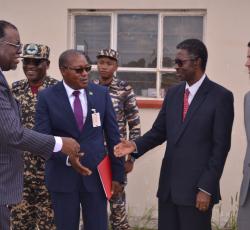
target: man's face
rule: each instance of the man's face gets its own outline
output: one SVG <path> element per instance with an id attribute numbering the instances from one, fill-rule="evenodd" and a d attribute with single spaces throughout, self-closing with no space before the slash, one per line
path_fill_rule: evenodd
<path id="1" fill-rule="evenodd" d="M 247 56 L 247 60 L 245 64 L 245 65 L 248 69 L 249 75 L 250 73 L 250 47 L 248 47 Z"/>
<path id="2" fill-rule="evenodd" d="M 175 60 L 175 65 L 176 73 L 177 77 L 181 79 L 183 81 L 187 81 L 189 85 L 194 84 L 192 83 L 196 81 L 196 77 L 197 65 L 194 63 L 196 62 L 194 58 L 195 57 L 190 56 L 187 50 L 182 49 L 178 49 L 177 52 Z"/>
<path id="3" fill-rule="evenodd" d="M 79 89 L 86 88 L 88 83 L 88 73 L 86 67 L 90 67 L 89 66 L 86 59 L 83 55 L 72 55 L 68 57 L 67 66 L 64 66 L 65 68 L 62 67 L 61 70 L 62 75 L 64 80 L 68 86 L 69 86 L 73 89 L 77 90 Z"/>
<path id="4" fill-rule="evenodd" d="M 46 72 L 49 67 L 49 61 L 45 59 L 24 58 L 23 58 L 22 63 L 23 61 L 23 70 L 28 80 L 33 83 L 37 83 L 41 81 L 46 75 Z"/>
<path id="5" fill-rule="evenodd" d="M 8 28 L 5 28 L 5 35 L 4 37 L 0 39 L 0 67 L 1 67 L 3 71 L 13 70 L 17 68 L 17 64 L 19 63 L 19 60 L 21 52 L 20 37 L 18 31 L 10 27 L 6 27 Z"/>
<path id="6" fill-rule="evenodd" d="M 106 57 L 99 57 L 97 61 L 97 65 L 99 74 L 102 79 L 108 79 L 113 77 L 114 73 L 117 69 L 117 61 L 113 59 Z"/>

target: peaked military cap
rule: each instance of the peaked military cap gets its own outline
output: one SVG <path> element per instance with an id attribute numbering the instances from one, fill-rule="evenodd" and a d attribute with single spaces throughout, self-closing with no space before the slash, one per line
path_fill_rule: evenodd
<path id="1" fill-rule="evenodd" d="M 116 51 L 112 49 L 103 49 L 99 51 L 97 57 L 98 58 L 103 57 L 107 57 L 115 60 L 118 61 L 119 57 L 119 53 Z"/>
<path id="2" fill-rule="evenodd" d="M 20 56 L 23 58 L 27 58 L 44 59 L 49 59 L 50 49 L 48 46 L 40 44 L 30 43 L 29 44 L 25 44 L 23 50 L 23 54 Z"/>

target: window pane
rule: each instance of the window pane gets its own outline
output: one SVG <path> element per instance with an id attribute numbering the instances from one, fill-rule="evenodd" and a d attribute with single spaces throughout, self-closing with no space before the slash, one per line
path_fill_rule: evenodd
<path id="1" fill-rule="evenodd" d="M 110 47 L 110 35 L 111 17 L 109 16 L 103 16 L 81 15 L 75 17 L 76 29 L 75 27 L 76 35 L 75 34 L 76 41 L 75 48 L 85 51 L 88 56 L 90 60 L 89 60 L 91 64 L 95 64 L 96 62 L 96 58 L 97 52 L 101 49 Z"/>
<path id="2" fill-rule="evenodd" d="M 137 96 L 148 97 L 156 97 L 156 75 L 155 73 L 151 73 L 133 72 L 118 72 L 117 76 L 120 79 L 128 81 L 131 86 L 133 87 L 134 91 Z"/>
<path id="3" fill-rule="evenodd" d="M 160 93 L 161 97 L 164 97 L 167 91 L 170 86 L 175 85 L 179 83 L 180 83 L 180 79 L 177 78 L 175 73 L 162 73 L 161 78 L 161 86 Z"/>
<path id="4" fill-rule="evenodd" d="M 120 54 L 120 65 L 124 67 L 156 67 L 157 59 L 157 43 L 158 25 L 157 27 L 158 19 L 158 15 L 150 14 L 151 15 L 139 14 L 122 14 L 118 16 L 118 50 Z"/>
<path id="5" fill-rule="evenodd" d="M 163 64 L 162 62 L 163 67 L 173 67 L 174 63 L 173 61 L 175 57 L 176 49 L 176 45 L 182 41 L 189 38 L 194 38 L 202 40 L 203 36 L 203 16 L 165 16 L 163 22 Z"/>

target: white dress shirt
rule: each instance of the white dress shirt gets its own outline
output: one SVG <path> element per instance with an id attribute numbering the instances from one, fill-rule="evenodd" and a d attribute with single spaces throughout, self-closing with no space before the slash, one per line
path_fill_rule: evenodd
<path id="1" fill-rule="evenodd" d="M 205 74 L 205 72 L 199 81 L 198 81 L 194 84 L 190 86 L 189 86 L 187 82 L 186 83 L 185 89 L 188 89 L 190 93 L 189 94 L 188 101 L 189 105 L 190 105 L 195 95 L 200 87 L 206 76 Z"/>
<path id="2" fill-rule="evenodd" d="M 83 114 L 83 123 L 85 122 L 87 114 L 87 100 L 86 93 L 84 89 L 80 89 L 79 92 L 80 90 L 79 98 L 82 106 Z M 63 84 L 65 88 L 70 104 L 73 111 L 73 105 L 75 97 L 73 94 L 73 93 L 75 90 L 70 87 L 63 81 Z M 61 151 L 63 145 L 61 137 L 59 137 L 55 136 L 55 142 L 56 140 L 55 146 L 53 152 L 56 152 Z"/>
<path id="3" fill-rule="evenodd" d="M 77 90 L 78 91 L 80 91 L 79 98 L 82 106 L 83 114 L 83 123 L 85 122 L 87 115 L 87 100 L 86 93 L 85 89 L 81 89 Z M 73 111 L 73 105 L 75 97 L 73 94 L 74 90 L 75 92 L 76 90 L 73 89 L 69 86 L 63 81 L 63 84 L 65 88 L 66 92 L 68 96 L 69 101 L 72 109 Z"/>
<path id="4" fill-rule="evenodd" d="M 86 91 L 84 89 L 80 89 L 77 91 L 80 91 L 79 98 L 82 106 L 83 114 L 83 123 L 85 122 L 87 115 L 87 100 Z M 75 97 L 73 94 L 73 93 L 75 90 L 70 87 L 63 81 L 63 84 L 65 88 L 70 104 L 73 111 L 73 105 Z M 66 163 L 67 166 L 71 166 L 70 162 L 69 161 L 69 156 L 67 156 Z"/>

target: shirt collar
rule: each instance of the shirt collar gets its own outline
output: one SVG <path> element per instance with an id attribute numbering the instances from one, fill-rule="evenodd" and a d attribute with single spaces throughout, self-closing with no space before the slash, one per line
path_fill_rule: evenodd
<path id="1" fill-rule="evenodd" d="M 63 81 L 63 84 L 65 88 L 66 92 L 69 98 L 70 97 L 71 97 L 74 91 L 77 91 L 73 89 L 64 82 L 66 81 Z M 84 95 L 85 93 L 85 89 L 79 89 L 78 92 L 79 90 L 81 94 Z"/>
<path id="2" fill-rule="evenodd" d="M 190 94 L 193 96 L 195 95 L 201 85 L 204 80 L 206 76 L 205 72 L 202 77 L 197 82 L 191 86 L 190 87 L 186 81 L 186 84 L 185 89 L 189 89 Z"/>

